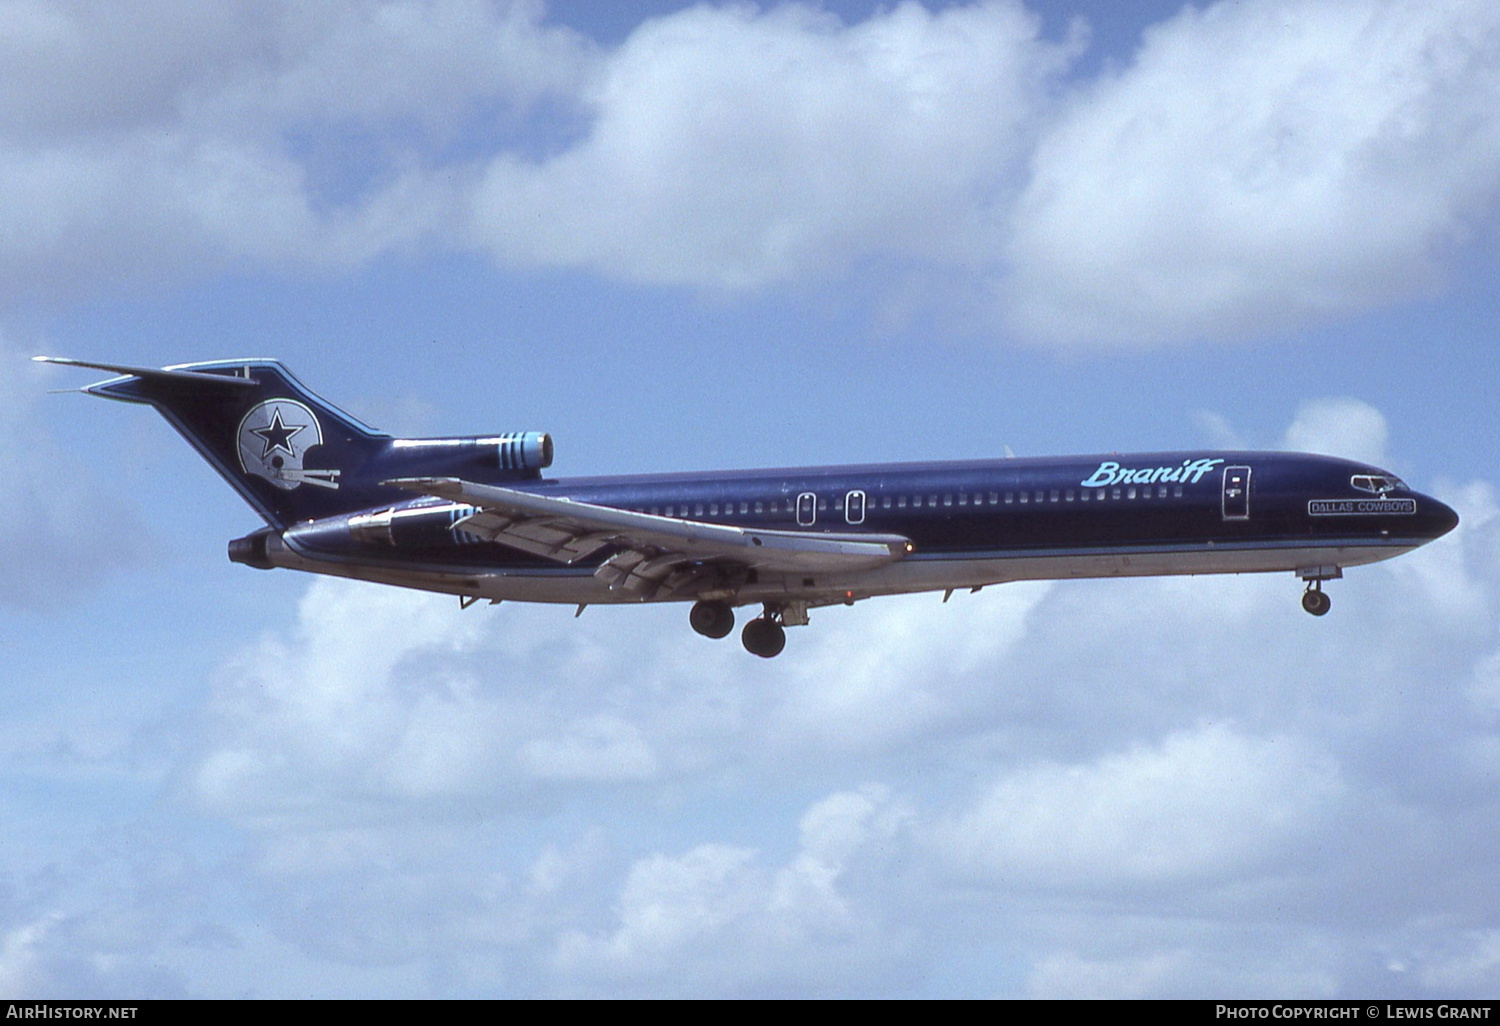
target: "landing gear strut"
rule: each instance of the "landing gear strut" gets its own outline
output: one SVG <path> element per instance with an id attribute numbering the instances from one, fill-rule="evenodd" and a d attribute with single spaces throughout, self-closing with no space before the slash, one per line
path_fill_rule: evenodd
<path id="1" fill-rule="evenodd" d="M 732 608 L 726 603 L 718 601 L 698 601 L 691 608 L 689 617 L 692 628 L 697 632 L 709 638 L 718 639 L 726 637 L 733 630 L 735 619 Z"/>
<path id="2" fill-rule="evenodd" d="M 1320 617 L 1326 614 L 1331 607 L 1331 599 L 1322 590 L 1322 582 L 1343 577 L 1341 568 L 1336 566 L 1322 566 L 1298 569 L 1297 573 L 1307 584 L 1301 600 L 1302 607 L 1309 614 Z"/>

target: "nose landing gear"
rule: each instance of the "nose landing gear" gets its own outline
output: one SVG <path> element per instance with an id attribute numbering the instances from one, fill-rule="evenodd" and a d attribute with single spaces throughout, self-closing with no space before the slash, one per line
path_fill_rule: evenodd
<path id="1" fill-rule="evenodd" d="M 1304 592 L 1301 602 L 1305 611 L 1314 616 L 1324 616 L 1331 607 L 1331 599 L 1313 581 Z"/>
<path id="2" fill-rule="evenodd" d="M 1308 614 L 1321 617 L 1331 609 L 1331 598 L 1322 591 L 1322 582 L 1343 577 L 1341 568 L 1336 566 L 1321 566 L 1298 569 L 1297 573 L 1307 584 L 1301 600 L 1302 607 Z"/>

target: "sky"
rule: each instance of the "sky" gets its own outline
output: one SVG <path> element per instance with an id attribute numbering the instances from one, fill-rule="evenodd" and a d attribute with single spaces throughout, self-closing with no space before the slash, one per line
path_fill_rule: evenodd
<path id="1" fill-rule="evenodd" d="M 0 0 L 0 994 L 9 997 L 548 997 L 552 996 L 1495 997 L 1500 982 L 1500 521 L 1494 326 L 1500 289 L 1500 11 L 1493 4 L 1290 1 L 725 4 L 366 0 L 353 2 Z M 1330 616 L 1305 616 L 1293 575 L 1025 583 L 817 610 L 770 662 L 691 632 L 684 607 L 474 606 L 450 598 L 229 564 L 223 546 L 259 521 L 151 410 L 52 393 L 93 379 L 26 360 L 37 352 L 138 365 L 270 355 L 359 418 L 402 436 L 550 431 L 559 475 L 1214 447 L 1320 451 L 1374 462 L 1456 507 L 1461 527 L 1425 549 L 1333 581 Z"/>

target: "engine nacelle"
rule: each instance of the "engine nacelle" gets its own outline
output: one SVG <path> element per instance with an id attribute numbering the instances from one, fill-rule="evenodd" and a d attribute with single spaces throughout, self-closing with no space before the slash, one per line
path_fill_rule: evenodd
<path id="1" fill-rule="evenodd" d="M 378 474 L 385 478 L 409 476 L 453 476 L 484 481 L 495 477 L 495 470 L 503 477 L 534 477 L 553 461 L 553 445 L 550 435 L 540 432 L 516 432 L 496 436 L 414 439 L 394 439 L 377 465 L 368 469 L 371 476 Z"/>
<path id="2" fill-rule="evenodd" d="M 553 460 L 553 443 L 549 434 L 541 432 L 518 432 L 504 434 L 483 442 L 495 444 L 498 467 L 504 470 L 539 470 L 550 466 Z"/>

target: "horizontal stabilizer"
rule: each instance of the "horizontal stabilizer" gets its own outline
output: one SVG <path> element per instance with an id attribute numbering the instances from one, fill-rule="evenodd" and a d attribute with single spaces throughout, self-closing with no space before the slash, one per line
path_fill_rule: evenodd
<path id="1" fill-rule="evenodd" d="M 214 374 L 170 368 L 149 368 L 84 361 L 68 358 L 44 356 L 34 356 L 34 362 L 80 367 L 111 372 L 116 374 L 134 376 L 150 381 L 171 382 L 234 387 L 255 387 L 258 383 L 254 379 L 235 375 Z"/>

